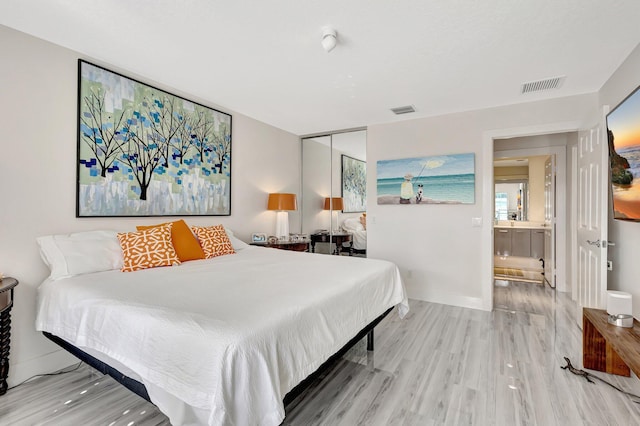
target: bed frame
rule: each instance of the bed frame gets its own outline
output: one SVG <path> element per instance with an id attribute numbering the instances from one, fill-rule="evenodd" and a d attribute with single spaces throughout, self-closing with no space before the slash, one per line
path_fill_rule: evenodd
<path id="1" fill-rule="evenodd" d="M 44 336 L 63 348 L 81 360 L 102 373 L 112 377 L 128 389 L 150 402 L 152 402 L 145 387 L 142 383 L 123 374 L 116 369 L 101 361 L 62 339 L 47 332 L 43 332 Z M 296 386 L 288 393 L 284 397 L 284 404 L 287 405 L 295 399 L 314 381 L 334 363 L 337 359 L 341 357 L 366 335 L 367 337 L 367 351 L 374 351 L 374 327 L 392 311 L 393 307 L 387 310 L 364 328 L 342 348 L 328 359 L 314 372 Z"/>

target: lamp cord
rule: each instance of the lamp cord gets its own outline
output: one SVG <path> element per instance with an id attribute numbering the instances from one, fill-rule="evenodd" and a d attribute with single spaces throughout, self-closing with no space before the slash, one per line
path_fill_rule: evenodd
<path id="1" fill-rule="evenodd" d="M 585 378 L 589 383 L 596 384 L 592 379 L 596 379 L 603 383 L 604 383 L 618 391 L 632 398 L 637 398 L 633 402 L 640 404 L 640 396 L 631 393 L 624 390 L 601 378 L 593 374 L 583 370 L 575 368 L 571 363 L 569 357 L 564 357 L 565 362 L 566 360 L 567 365 L 559 367 L 564 370 L 567 370 L 575 375 L 581 376 Z"/>
<path id="2" fill-rule="evenodd" d="M 69 370 L 62 369 L 56 372 L 40 374 L 32 376 L 17 384 L 13 386 L 8 388 L 7 391 L 11 390 L 23 385 L 28 382 L 36 378 L 41 377 L 54 376 L 69 373 L 77 370 L 82 364 L 82 362 L 80 362 Z"/>

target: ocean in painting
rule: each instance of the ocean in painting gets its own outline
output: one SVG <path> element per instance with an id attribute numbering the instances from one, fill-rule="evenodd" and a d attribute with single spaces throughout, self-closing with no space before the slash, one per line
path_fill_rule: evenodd
<path id="1" fill-rule="evenodd" d="M 616 149 L 619 155 L 627 159 L 630 167 L 628 170 L 632 173 L 633 179 L 630 185 L 612 185 L 614 213 L 616 218 L 625 219 L 640 219 L 640 145 L 634 145 L 626 148 Z"/>
<path id="2" fill-rule="evenodd" d="M 422 157 L 407 158 L 394 160 L 381 160 L 377 162 L 377 204 L 475 204 L 475 155 L 471 153 Z M 412 190 L 401 185 L 406 182 L 411 182 Z M 418 200 L 419 185 L 422 185 L 422 197 Z M 401 192 L 403 192 L 405 200 L 401 200 Z"/>
<path id="3" fill-rule="evenodd" d="M 454 203 L 471 204 L 475 203 L 475 174 L 461 174 L 459 175 L 452 175 L 421 177 L 413 180 L 413 191 L 416 195 L 418 188 L 418 184 L 423 184 L 423 203 Z M 404 181 L 404 177 L 397 178 L 377 179 L 377 190 L 378 198 L 389 199 L 385 196 L 399 196 L 401 185 Z"/>

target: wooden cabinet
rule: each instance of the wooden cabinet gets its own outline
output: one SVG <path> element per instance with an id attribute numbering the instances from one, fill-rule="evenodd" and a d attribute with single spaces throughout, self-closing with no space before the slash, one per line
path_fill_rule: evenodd
<path id="1" fill-rule="evenodd" d="M 309 240 L 304 241 L 286 242 L 282 241 L 274 243 L 252 243 L 251 245 L 278 249 L 283 250 L 306 252 L 310 251 L 309 250 Z"/>
<path id="2" fill-rule="evenodd" d="M 494 254 L 501 256 L 511 256 L 530 257 L 539 259 L 544 257 L 544 252 L 545 230 L 541 229 L 515 228 L 494 228 Z"/>
<path id="3" fill-rule="evenodd" d="M 11 319 L 10 312 L 13 305 L 14 289 L 18 283 L 16 279 L 8 277 L 0 278 L 0 395 L 4 395 L 8 391 L 7 379 L 9 371 L 9 355 L 10 347 Z"/>
<path id="4" fill-rule="evenodd" d="M 583 308 L 583 364 L 585 368 L 628 377 L 632 370 L 636 375 L 640 375 L 640 359 L 637 355 L 640 351 L 640 342 L 638 338 L 640 331 L 640 323 L 634 319 L 632 328 L 619 327 L 608 323 L 608 313 L 604 310 L 589 308 Z"/>

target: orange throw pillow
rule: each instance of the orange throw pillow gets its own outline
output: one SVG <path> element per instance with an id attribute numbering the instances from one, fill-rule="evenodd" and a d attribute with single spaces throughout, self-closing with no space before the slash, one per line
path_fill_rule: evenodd
<path id="1" fill-rule="evenodd" d="M 217 226 L 203 227 L 192 226 L 191 228 L 198 239 L 204 251 L 206 258 L 210 258 L 230 254 L 234 254 L 235 252 L 223 226 L 221 225 L 215 225 Z"/>
<path id="2" fill-rule="evenodd" d="M 117 235 L 120 245 L 123 251 L 124 263 L 121 272 L 129 272 L 156 267 L 177 265 L 181 263 L 174 249 L 171 239 L 171 224 L 137 232 L 119 233 Z"/>
<path id="3" fill-rule="evenodd" d="M 171 237 L 174 248 L 181 262 L 184 262 L 192 260 L 205 259 L 205 254 L 196 237 L 184 220 L 179 220 L 174 222 L 170 222 L 171 226 Z M 167 223 L 148 226 L 138 226 L 136 227 L 138 231 L 155 228 L 160 226 L 167 225 Z"/>

